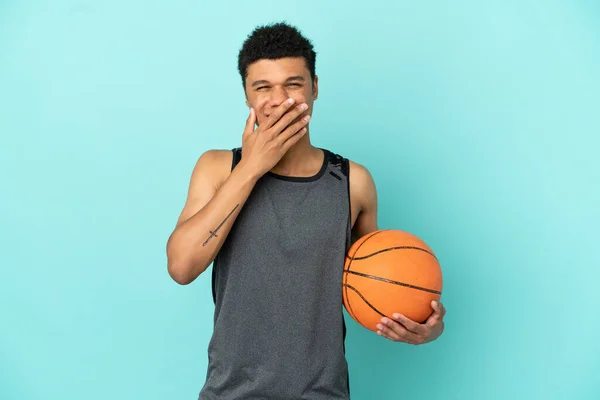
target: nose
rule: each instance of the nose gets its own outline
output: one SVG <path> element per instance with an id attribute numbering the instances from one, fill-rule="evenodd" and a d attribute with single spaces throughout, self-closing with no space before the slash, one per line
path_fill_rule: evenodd
<path id="1" fill-rule="evenodd" d="M 269 106 L 272 107 L 277 107 L 290 97 L 288 93 L 283 86 L 277 85 L 275 86 L 274 86 L 270 94 L 271 94 L 269 101 Z"/>

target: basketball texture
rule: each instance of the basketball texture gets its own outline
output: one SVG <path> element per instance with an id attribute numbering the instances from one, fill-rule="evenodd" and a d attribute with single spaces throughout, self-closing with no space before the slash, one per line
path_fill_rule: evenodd
<path id="1" fill-rule="evenodd" d="M 424 323 L 432 313 L 431 300 L 440 300 L 442 289 L 442 274 L 440 265 L 434 253 L 423 240 L 407 232 L 392 229 L 375 231 L 357 240 L 350 248 L 346 257 L 343 275 L 343 305 L 353 319 L 366 328 L 376 332 L 376 326 L 384 316 L 393 319 L 392 314 L 399 313 L 419 323 Z"/>

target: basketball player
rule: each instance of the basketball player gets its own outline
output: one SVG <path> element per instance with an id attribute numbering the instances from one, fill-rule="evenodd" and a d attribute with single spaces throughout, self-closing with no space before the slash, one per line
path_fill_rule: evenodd
<path id="1" fill-rule="evenodd" d="M 250 113 L 243 134 L 241 147 L 230 150 L 209 150 L 201 155 L 192 173 L 187 201 L 167 245 L 169 275 L 180 284 L 190 284 L 213 263 L 212 292 L 215 305 L 213 334 L 209 344 L 207 379 L 200 393 L 199 399 L 349 399 L 349 383 L 344 343 L 346 331 L 342 311 L 342 272 L 346 253 L 353 241 L 377 229 L 377 195 L 373 179 L 366 168 L 326 149 L 311 145 L 309 122 L 318 93 L 318 79 L 315 73 L 315 54 L 311 43 L 294 27 L 280 23 L 256 28 L 244 43 L 239 53 L 238 64 Z M 425 324 L 419 324 L 401 315 L 394 315 L 395 320 L 384 318 L 377 326 L 380 335 L 393 341 L 420 344 L 435 340 L 443 331 L 444 306 L 434 302 L 432 315 Z"/>

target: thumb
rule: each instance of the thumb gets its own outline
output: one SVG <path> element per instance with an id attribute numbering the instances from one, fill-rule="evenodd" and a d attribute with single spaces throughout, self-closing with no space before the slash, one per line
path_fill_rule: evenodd
<path id="1" fill-rule="evenodd" d="M 244 137 L 250 134 L 255 131 L 254 130 L 256 122 L 256 116 L 254 108 L 250 108 L 250 113 L 247 119 L 246 124 L 244 131 Z"/>
<path id="2" fill-rule="evenodd" d="M 445 314 L 445 310 L 442 304 L 438 301 L 432 301 L 431 304 L 434 311 L 427 320 L 426 324 L 430 326 L 439 323 L 443 318 Z"/>

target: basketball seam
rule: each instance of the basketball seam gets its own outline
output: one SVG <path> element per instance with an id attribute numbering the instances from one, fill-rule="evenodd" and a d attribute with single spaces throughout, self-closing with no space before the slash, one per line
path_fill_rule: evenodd
<path id="1" fill-rule="evenodd" d="M 348 296 L 347 287 L 348 287 L 347 282 L 348 276 L 347 273 L 344 277 L 344 281 L 343 284 L 345 288 L 345 296 L 347 300 L 348 310 L 348 311 L 353 319 L 357 320 L 356 316 L 354 314 L 350 300 Z M 359 244 L 355 251 L 354 250 L 353 256 L 357 253 L 361 246 L 365 243 L 371 238 L 377 234 L 388 230 L 379 230 L 374 232 L 367 237 L 363 242 Z M 350 261 L 348 265 L 347 272 L 350 272 L 351 265 L 353 261 L 353 258 L 350 258 Z"/>
<path id="2" fill-rule="evenodd" d="M 431 252 L 426 249 L 420 247 L 412 246 L 397 246 L 383 249 L 382 249 L 370 254 L 363 256 L 355 257 L 351 257 L 346 254 L 346 258 L 353 260 L 361 260 L 369 258 L 384 252 L 395 250 L 418 250 L 426 253 L 432 256 L 437 260 L 437 257 Z M 353 255 L 357 253 L 355 251 Z"/>
<path id="3" fill-rule="evenodd" d="M 366 278 L 381 281 L 385 283 L 388 283 L 406 287 L 417 290 L 419 290 L 435 294 L 441 295 L 441 292 L 433 289 L 430 289 L 410 284 L 398 281 L 391 280 L 389 279 L 371 275 L 366 274 L 354 271 L 346 271 L 349 273 Z"/>
<path id="4" fill-rule="evenodd" d="M 368 306 L 374 311 L 383 317 L 388 317 L 382 313 L 365 298 L 357 289 L 350 285 L 346 284 L 344 284 L 345 288 L 349 288 L 355 292 L 363 301 Z M 368 329 L 375 329 L 367 327 L 360 319 L 353 318 L 357 321 L 364 327 Z"/>

